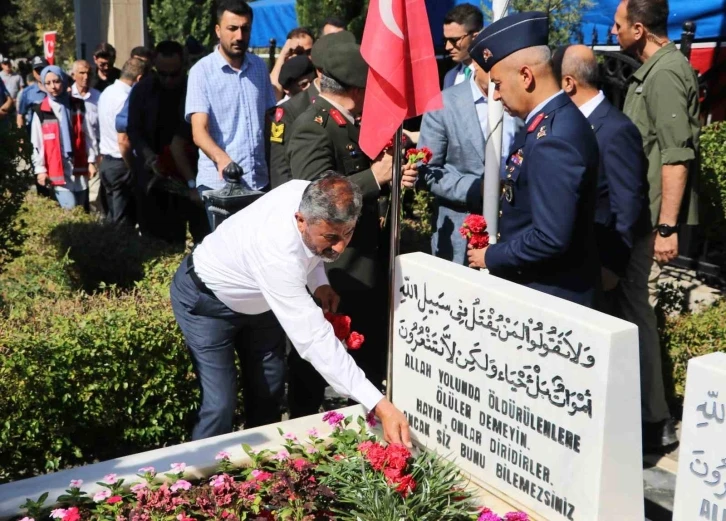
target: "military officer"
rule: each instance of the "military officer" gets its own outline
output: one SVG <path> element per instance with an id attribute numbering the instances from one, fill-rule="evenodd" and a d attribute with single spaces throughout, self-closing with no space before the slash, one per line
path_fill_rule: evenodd
<path id="1" fill-rule="evenodd" d="M 310 58 L 318 76 L 306 90 L 293 96 L 270 111 L 271 124 L 269 134 L 269 147 L 271 188 L 275 188 L 292 179 L 289 165 L 285 150 L 292 124 L 315 100 L 318 96 L 320 91 L 320 72 L 323 67 L 323 58 L 340 43 L 355 43 L 355 36 L 350 31 L 342 31 L 321 37 L 313 46 Z"/>
<path id="2" fill-rule="evenodd" d="M 592 307 L 599 280 L 599 266 L 593 230 L 599 155 L 596 137 L 586 118 L 559 87 L 552 70 L 550 59 L 547 14 L 538 12 L 525 12 L 512 15 L 491 24 L 476 37 L 469 50 L 470 55 L 490 76 L 495 86 L 494 100 L 501 100 L 506 111 L 525 120 L 525 125 L 515 138 L 504 171 L 498 242 L 484 249 L 467 251 L 470 266 L 488 268 L 493 274 L 544 292 L 587 306 Z"/>
<path id="3" fill-rule="evenodd" d="M 315 102 L 294 122 L 286 149 L 293 179 L 314 180 L 327 170 L 333 170 L 348 177 L 361 188 L 364 202 L 362 211 L 349 246 L 337 261 L 326 264 L 326 271 L 332 286 L 341 297 L 339 311 L 352 317 L 352 328 L 365 336 L 365 346 L 351 354 L 370 380 L 379 387 L 385 377 L 387 334 L 387 304 L 386 259 L 379 245 L 385 244 L 384 233 L 381 228 L 378 201 L 382 191 L 387 189 L 392 177 L 392 156 L 385 151 L 373 161 L 361 151 L 358 142 L 360 129 L 357 120 L 363 105 L 368 68 L 360 53 L 360 47 L 354 43 L 344 43 L 335 46 L 335 51 L 324 55 L 320 81 L 321 91 Z M 300 416 L 317 412 L 323 397 L 324 383 L 315 377 L 311 367 L 293 352 L 289 361 L 290 377 L 289 390 L 291 416 Z M 417 174 L 415 168 L 405 167 L 402 180 L 404 186 L 413 186 Z"/>

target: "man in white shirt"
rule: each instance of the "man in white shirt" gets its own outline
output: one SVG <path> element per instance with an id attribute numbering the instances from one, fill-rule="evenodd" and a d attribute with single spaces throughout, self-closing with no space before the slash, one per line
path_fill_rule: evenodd
<path id="1" fill-rule="evenodd" d="M 361 190 L 345 178 L 331 171 L 315 181 L 293 180 L 272 191 L 228 219 L 202 242 L 181 264 L 171 285 L 171 302 L 177 321 L 185 337 L 202 390 L 202 403 L 192 437 L 196 440 L 232 431 L 237 398 L 234 352 L 240 357 L 243 374 L 243 394 L 247 428 L 280 421 L 279 403 L 284 391 L 285 333 L 303 359 L 308 360 L 336 391 L 359 402 L 381 419 L 388 442 L 410 444 L 409 429 L 404 415 L 387 400 L 365 376 L 336 337 L 331 324 L 324 319 L 323 311 L 336 311 L 339 298 L 329 284 L 322 262 L 335 261 L 349 244 L 362 206 Z M 322 309 L 316 305 L 313 296 L 321 302 Z"/>
<path id="2" fill-rule="evenodd" d="M 115 122 L 117 114 L 122 110 L 133 85 L 143 76 L 146 66 L 146 62 L 138 58 L 130 58 L 123 66 L 120 78 L 102 92 L 98 104 L 98 118 L 100 130 L 100 152 L 103 158 L 100 169 L 100 179 L 106 193 L 108 208 L 107 218 L 114 223 L 129 225 L 134 225 L 133 193 L 134 183 L 129 166 L 124 159 L 119 144 L 120 135 L 116 130 Z"/>

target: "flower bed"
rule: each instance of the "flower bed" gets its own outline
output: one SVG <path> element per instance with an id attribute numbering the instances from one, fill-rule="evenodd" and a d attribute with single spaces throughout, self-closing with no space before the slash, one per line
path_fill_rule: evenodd
<path id="1" fill-rule="evenodd" d="M 335 519 L 397 520 L 406 519 L 439 521 L 456 520 L 498 521 L 503 519 L 490 511 L 477 506 L 467 482 L 460 474 L 456 466 L 429 452 L 413 453 L 401 445 L 383 446 L 368 428 L 376 423 L 373 417 L 352 419 L 338 412 L 329 412 L 322 417 L 333 430 L 327 437 L 312 426 L 302 433 L 278 430 L 283 439 L 282 448 L 256 450 L 245 444 L 243 448 L 248 457 L 247 465 L 234 464 L 229 451 L 219 451 L 216 456 L 217 468 L 211 477 L 191 476 L 185 462 L 173 462 L 166 473 L 148 465 L 139 469 L 134 478 L 126 479 L 115 473 L 106 474 L 96 485 L 86 488 L 80 479 L 73 479 L 54 505 L 46 505 L 48 494 L 24 504 L 25 517 L 17 516 L 22 521 L 57 519 L 64 521 L 98 520 L 121 521 L 194 521 L 206 519 L 251 520 L 298 520 L 313 521 Z M 527 516 L 519 512 L 505 515 L 506 521 L 525 521 Z"/>

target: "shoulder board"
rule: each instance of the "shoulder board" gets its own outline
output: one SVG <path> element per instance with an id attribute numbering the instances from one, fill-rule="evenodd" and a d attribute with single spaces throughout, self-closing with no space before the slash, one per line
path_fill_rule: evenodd
<path id="1" fill-rule="evenodd" d="M 284 115 L 284 109 L 281 107 L 277 107 L 275 111 L 274 117 L 274 121 L 279 123 L 282 119 Z"/>
<path id="2" fill-rule="evenodd" d="M 346 126 L 347 122 L 346 118 L 336 109 L 332 107 L 329 111 L 330 117 L 332 117 L 335 122 L 341 127 Z"/>
<path id="3" fill-rule="evenodd" d="M 540 113 L 534 118 L 533 118 L 530 124 L 527 129 L 528 133 L 532 132 L 535 130 L 545 117 L 545 113 Z"/>

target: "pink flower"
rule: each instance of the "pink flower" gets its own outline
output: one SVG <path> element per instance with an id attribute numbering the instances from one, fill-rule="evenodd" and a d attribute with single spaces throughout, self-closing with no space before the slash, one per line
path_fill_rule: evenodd
<path id="1" fill-rule="evenodd" d="M 310 437 L 315 438 L 319 437 L 319 433 L 317 429 L 314 427 L 307 431 L 307 433 Z"/>
<path id="2" fill-rule="evenodd" d="M 146 474 L 147 473 L 151 474 L 155 474 L 156 472 L 154 467 L 152 466 L 148 466 L 150 467 L 144 467 L 139 469 L 138 472 L 142 474 Z"/>
<path id="3" fill-rule="evenodd" d="M 224 451 L 219 451 L 215 457 L 215 460 L 228 460 L 232 457 L 231 456 L 228 452 Z"/>
<path id="4" fill-rule="evenodd" d="M 67 510 L 65 509 L 53 509 L 50 515 L 52 518 L 61 519 L 67 514 Z"/>
<path id="5" fill-rule="evenodd" d="M 283 437 L 284 439 L 295 442 L 297 441 L 297 436 L 293 433 L 287 433 L 283 435 Z"/>
<path id="6" fill-rule="evenodd" d="M 171 470 L 177 473 L 182 474 L 186 468 L 186 464 L 182 462 L 180 463 L 172 463 L 171 466 Z"/>
<path id="7" fill-rule="evenodd" d="M 83 480 L 79 480 L 71 480 L 70 483 L 69 487 L 72 488 L 76 488 L 80 489 L 83 483 Z"/>
<path id="8" fill-rule="evenodd" d="M 146 482 L 142 483 L 139 483 L 130 487 L 131 492 L 136 493 L 138 493 L 148 488 L 148 484 Z"/>
<path id="9" fill-rule="evenodd" d="M 505 515 L 504 521 L 529 521 L 529 518 L 526 513 L 522 512 L 510 512 Z"/>
<path id="10" fill-rule="evenodd" d="M 502 519 L 488 508 L 483 508 L 477 520 L 478 521 L 502 521 Z"/>
<path id="11" fill-rule="evenodd" d="M 254 469 L 251 473 L 251 477 L 256 481 L 263 482 L 268 480 L 272 478 L 272 474 L 268 472 L 257 469 Z"/>
<path id="12" fill-rule="evenodd" d="M 308 446 L 310 447 L 307 447 L 306 452 L 309 454 L 315 454 L 319 452 L 319 451 L 316 447 L 312 446 Z"/>
<path id="13" fill-rule="evenodd" d="M 65 515 L 62 519 L 62 521 L 80 521 L 81 517 L 79 511 L 77 507 L 72 507 L 67 510 Z"/>
<path id="14" fill-rule="evenodd" d="M 377 422 L 374 411 L 371 410 L 366 416 L 366 422 L 369 427 L 375 427 L 377 424 Z"/>
<path id="15" fill-rule="evenodd" d="M 283 449 L 273 456 L 273 459 L 280 461 L 282 461 L 287 460 L 290 456 L 289 452 L 288 451 Z"/>
<path id="16" fill-rule="evenodd" d="M 107 503 L 110 504 L 114 504 L 122 501 L 122 497 L 117 495 L 109 498 L 108 497 Z"/>
<path id="17" fill-rule="evenodd" d="M 178 490 L 188 490 L 192 487 L 191 483 L 185 480 L 179 480 L 172 485 L 171 484 L 170 490 L 171 492 L 175 492 Z"/>
<path id="18" fill-rule="evenodd" d="M 101 502 L 105 500 L 111 496 L 111 491 L 107 489 L 97 492 L 93 497 L 93 501 L 97 502 Z"/>
<path id="19" fill-rule="evenodd" d="M 35 521 L 34 518 L 32 518 L 26 516 L 26 517 L 23 518 L 19 521 Z"/>
<path id="20" fill-rule="evenodd" d="M 187 517 L 185 513 L 182 513 L 177 516 L 177 520 L 180 521 L 195 521 L 193 518 L 189 517 Z"/>
<path id="21" fill-rule="evenodd" d="M 104 476 L 103 481 L 104 483 L 111 484 L 115 484 L 117 481 L 117 474 L 113 473 L 112 474 L 108 474 Z"/>
<path id="22" fill-rule="evenodd" d="M 341 424 L 345 418 L 343 414 L 333 411 L 329 411 L 323 416 L 322 420 L 327 422 L 330 426 L 337 426 Z"/>

